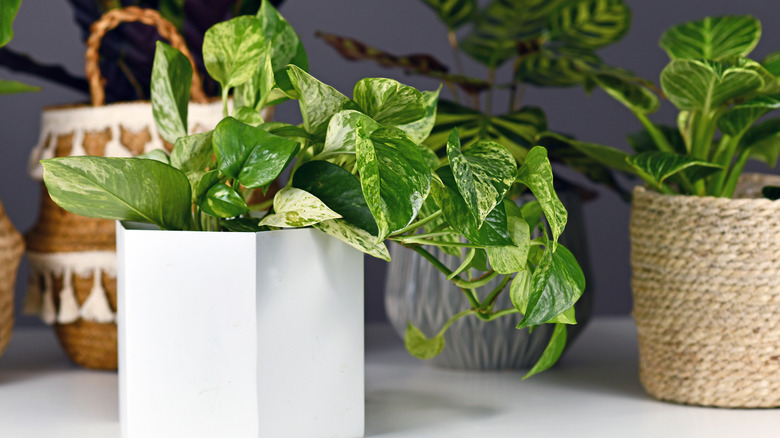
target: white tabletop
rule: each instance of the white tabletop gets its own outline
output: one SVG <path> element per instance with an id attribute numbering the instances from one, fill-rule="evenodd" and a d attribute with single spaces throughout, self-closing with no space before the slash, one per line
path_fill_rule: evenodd
<path id="1" fill-rule="evenodd" d="M 366 408 L 366 437 L 460 438 L 546 437 L 551 436 L 584 437 L 729 437 L 780 437 L 780 410 L 735 410 L 681 406 L 656 401 L 648 397 L 638 383 L 635 330 L 632 320 L 625 318 L 599 318 L 591 324 L 557 367 L 525 381 L 521 381 L 522 374 L 514 372 L 468 372 L 434 369 L 407 355 L 401 342 L 387 326 L 367 327 Z M 52 331 L 44 329 L 17 330 L 7 353 L 0 359 L 0 438 L 119 438 L 117 406 L 117 379 L 115 373 L 87 371 L 70 364 L 57 344 Z"/>

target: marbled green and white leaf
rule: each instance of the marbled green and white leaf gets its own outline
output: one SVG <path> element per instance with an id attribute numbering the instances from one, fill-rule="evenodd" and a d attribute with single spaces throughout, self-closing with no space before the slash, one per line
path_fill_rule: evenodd
<path id="1" fill-rule="evenodd" d="M 192 67 L 188 59 L 181 52 L 165 43 L 157 40 L 150 87 L 152 110 L 158 132 L 168 143 L 175 143 L 179 137 L 187 136 L 187 124 L 190 87 L 193 73 Z"/>
<path id="2" fill-rule="evenodd" d="M 391 233 L 406 228 L 417 215 L 430 190 L 431 178 L 431 170 L 422 158 L 419 148 L 404 132 L 396 128 L 380 128 L 369 134 L 363 122 L 359 121 L 357 126 L 356 143 L 357 165 L 360 174 L 363 193 L 378 227 L 378 237 L 381 241 Z"/>
<path id="3" fill-rule="evenodd" d="M 733 67 L 725 67 L 721 64 L 709 61 L 686 59 L 675 59 L 668 64 L 661 73 L 661 87 L 668 98 L 679 110 L 699 110 L 708 113 L 736 98 L 746 97 L 765 86 L 764 82 L 759 73 L 745 68 Z"/>
<path id="4" fill-rule="evenodd" d="M 314 224 L 314 227 L 334 237 L 363 252 L 372 256 L 389 262 L 391 259 L 388 251 L 383 241 L 370 233 L 349 223 L 342 219 L 334 219 Z"/>
<path id="5" fill-rule="evenodd" d="M 382 78 L 364 78 L 354 85 L 353 98 L 363 112 L 380 124 L 388 126 L 402 125 L 416 121 L 426 116 L 426 101 L 421 92 L 412 87 L 400 83 L 392 79 Z"/>
<path id="6" fill-rule="evenodd" d="M 210 188 L 219 182 L 220 176 L 219 171 L 215 169 L 210 171 L 191 171 L 186 173 L 187 178 L 190 182 L 192 198 L 192 203 L 198 203 L 201 198 L 207 193 Z"/>
<path id="7" fill-rule="evenodd" d="M 530 231 L 528 223 L 523 219 L 521 209 L 512 200 L 504 200 L 504 206 L 506 211 L 508 230 L 511 238 L 514 244 L 505 246 L 489 246 L 485 248 L 492 268 L 500 274 L 512 274 L 526 269 L 527 260 L 530 242 Z"/>
<path id="8" fill-rule="evenodd" d="M 367 132 L 369 135 L 381 126 L 368 116 L 361 112 L 354 110 L 344 110 L 335 114 L 329 121 L 324 144 L 322 151 L 323 156 L 329 156 L 338 154 L 349 153 L 354 154 L 356 146 L 355 134 L 358 121 L 362 120 Z"/>
<path id="9" fill-rule="evenodd" d="M 396 126 L 407 133 L 414 142 L 420 144 L 429 136 L 435 124 L 437 111 L 438 100 L 441 86 L 435 91 L 423 91 L 422 94 L 425 104 L 425 114 L 421 119 L 404 124 Z"/>
<path id="10" fill-rule="evenodd" d="M 447 155 L 459 190 L 470 211 L 480 226 L 490 211 L 503 200 L 504 196 L 514 182 L 517 176 L 516 160 L 504 147 L 496 143 L 483 140 L 476 143 L 462 151 L 457 129 L 453 129 L 447 144 Z"/>
<path id="11" fill-rule="evenodd" d="M 564 42 L 570 46 L 592 49 L 596 49 L 618 41 L 625 35 L 631 25 L 631 11 L 623 0 L 579 0 L 566 3 L 551 14 L 549 24 L 550 39 Z"/>
<path id="12" fill-rule="evenodd" d="M 53 201 L 70 212 L 84 216 L 115 220 L 125 220 L 151 223 L 168 230 L 187 230 L 190 225 L 191 195 L 189 182 L 182 172 L 170 166 L 154 160 L 131 158 L 114 158 L 91 156 L 46 159 L 42 161 L 44 169 L 44 182 Z"/>
<path id="13" fill-rule="evenodd" d="M 154 149 L 150 151 L 136 156 L 136 158 L 154 160 L 165 164 L 170 165 L 170 158 L 166 151 L 162 149 Z"/>
<path id="14" fill-rule="evenodd" d="M 275 194 L 273 202 L 274 213 L 266 216 L 261 220 L 260 225 L 287 228 L 291 227 L 293 228 L 310 226 L 328 220 L 339 219 L 343 217 L 332 210 L 321 200 L 312 194 L 300 189 L 291 187 L 285 187 Z"/>
<path id="15" fill-rule="evenodd" d="M 176 142 L 170 156 L 170 161 L 171 165 L 186 173 L 197 171 L 205 171 L 210 164 L 212 160 L 214 152 L 212 140 L 213 131 L 209 131 L 204 133 L 193 134 L 188 136 L 180 137 Z"/>
<path id="16" fill-rule="evenodd" d="M 529 152 L 518 173 L 518 180 L 529 188 L 536 198 L 544 213 L 553 236 L 553 252 L 556 247 L 558 238 L 563 231 L 567 222 L 568 214 L 558 197 L 554 189 L 552 168 L 548 159 L 546 150 L 542 147 L 534 147 Z"/>
<path id="17" fill-rule="evenodd" d="M 323 136 L 333 115 L 345 109 L 355 109 L 354 103 L 345 96 L 333 88 L 319 81 L 297 66 L 291 65 L 287 71 L 298 98 L 304 127 L 307 132 L 315 136 Z"/>
<path id="18" fill-rule="evenodd" d="M 217 24 L 207 30 L 204 36 L 203 49 L 204 62 L 209 75 L 221 84 L 223 88 L 231 88 L 242 84 L 250 80 L 257 70 L 263 55 L 266 44 L 260 19 L 249 16 L 241 16 Z"/>
<path id="19" fill-rule="evenodd" d="M 701 20 L 685 23 L 667 30 L 661 37 L 659 44 L 667 53 L 671 59 L 704 59 L 717 60 L 730 56 L 746 56 L 756 47 L 761 35 L 761 23 L 753 17 L 746 15 L 735 16 L 707 17 Z"/>

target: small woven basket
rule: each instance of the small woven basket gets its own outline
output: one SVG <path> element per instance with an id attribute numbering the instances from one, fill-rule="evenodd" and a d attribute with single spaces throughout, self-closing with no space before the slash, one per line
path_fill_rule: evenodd
<path id="1" fill-rule="evenodd" d="M 737 408 L 780 407 L 780 202 L 759 198 L 762 186 L 780 184 L 780 177 L 749 175 L 741 180 L 735 199 L 662 195 L 640 188 L 635 188 L 630 226 L 631 242 L 632 285 L 634 301 L 633 315 L 637 324 L 640 355 L 640 380 L 647 392 L 655 398 L 686 404 Z"/>
<path id="2" fill-rule="evenodd" d="M 114 221 L 81 217 L 65 211 L 52 201 L 44 186 L 39 220 L 26 237 L 31 267 L 31 274 L 25 312 L 40 314 L 44 321 L 54 325 L 59 340 L 69 357 L 81 366 L 98 369 L 116 369 L 117 361 L 115 225 Z M 104 105 L 103 79 L 98 68 L 98 51 L 102 37 L 121 23 L 138 21 L 155 27 L 160 35 L 189 58 L 193 65 L 193 74 L 188 132 L 202 132 L 213 128 L 222 118 L 221 102 L 208 102 L 202 88 L 202 84 L 191 55 L 175 27 L 153 10 L 129 7 L 110 11 L 92 25 L 86 53 L 86 72 L 90 87 L 92 106 L 76 105 L 46 109 L 42 116 L 42 128 L 39 143 L 31 155 L 30 172 L 34 178 L 42 178 L 43 169 L 39 162 L 43 158 L 86 155 L 129 157 L 162 148 L 172 148 L 158 136 L 150 103 L 144 101 Z"/>
<path id="3" fill-rule="evenodd" d="M 0 356 L 5 350 L 9 342 L 14 322 L 14 286 L 18 267 L 24 248 L 24 243 L 22 237 L 14 227 L 5 213 L 2 203 L 0 201 Z"/>

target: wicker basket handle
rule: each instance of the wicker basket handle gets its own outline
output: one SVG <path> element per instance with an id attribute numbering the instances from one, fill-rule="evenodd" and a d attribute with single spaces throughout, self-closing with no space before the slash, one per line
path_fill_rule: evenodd
<path id="1" fill-rule="evenodd" d="M 87 41 L 86 60 L 85 70 L 90 89 L 92 106 L 102 106 L 105 102 L 105 94 L 104 85 L 105 81 L 100 72 L 98 64 L 99 55 L 98 51 L 103 37 L 107 32 L 126 22 L 140 22 L 156 28 L 161 37 L 168 40 L 172 46 L 182 52 L 189 60 L 193 69 L 193 74 L 191 86 L 191 99 L 196 102 L 208 102 L 202 87 L 202 81 L 191 53 L 187 48 L 183 37 L 179 34 L 174 25 L 162 17 L 157 11 L 150 9 L 145 9 L 134 6 L 129 6 L 121 9 L 113 9 L 106 13 L 90 27 L 90 35 Z"/>

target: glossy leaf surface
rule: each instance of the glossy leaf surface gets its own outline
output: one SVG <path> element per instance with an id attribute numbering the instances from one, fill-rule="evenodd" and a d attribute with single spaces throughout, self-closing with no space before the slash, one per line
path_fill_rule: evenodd
<path id="1" fill-rule="evenodd" d="M 181 52 L 158 40 L 156 48 L 152 72 L 151 91 L 152 110 L 159 134 L 167 141 L 173 144 L 179 138 L 187 135 L 187 123 L 190 87 L 193 73 L 190 62 Z"/>
<path id="2" fill-rule="evenodd" d="M 242 84 L 250 80 L 255 73 L 262 58 L 266 42 L 263 36 L 262 22 L 258 19 L 250 16 L 240 16 L 227 21 L 216 24 L 205 33 L 203 45 L 204 62 L 208 73 L 225 88 L 231 88 Z"/>
<path id="3" fill-rule="evenodd" d="M 316 136 L 324 135 L 329 121 L 333 115 L 344 109 L 355 109 L 353 102 L 335 89 L 321 82 L 298 67 L 290 66 L 287 71 L 298 98 L 304 127 L 307 132 Z"/>
<path id="4" fill-rule="evenodd" d="M 526 265 L 529 248 L 530 236 L 530 231 L 529 226 L 523 218 L 519 207 L 510 200 L 505 200 L 504 205 L 507 215 L 507 223 L 510 236 L 514 244 L 506 246 L 493 246 L 485 248 L 491 267 L 500 274 L 512 274 L 526 269 Z"/>
<path id="5" fill-rule="evenodd" d="M 359 81 L 355 86 L 353 92 L 353 98 L 363 112 L 380 124 L 391 126 L 400 125 L 416 121 L 426 116 L 426 101 L 421 92 L 412 87 L 400 83 L 392 79 L 382 78 L 366 78 Z"/>
<path id="6" fill-rule="evenodd" d="M 563 231 L 569 215 L 554 190 L 552 169 L 545 149 L 541 147 L 534 147 L 528 154 L 518 173 L 518 180 L 527 186 L 535 196 L 545 215 L 553 237 L 553 242 L 557 242 L 558 238 Z"/>
<path id="7" fill-rule="evenodd" d="M 373 235 L 368 232 L 349 223 L 342 219 L 335 219 L 322 222 L 315 224 L 314 227 L 338 239 L 359 250 L 372 256 L 390 262 L 390 255 L 383 241 L 379 240 L 376 235 Z"/>
<path id="8" fill-rule="evenodd" d="M 441 86 L 435 91 L 423 91 L 422 95 L 425 106 L 425 114 L 421 119 L 404 124 L 396 126 L 408 134 L 412 141 L 418 144 L 422 143 L 430 134 L 435 124 L 437 111 L 438 100 Z"/>
<path id="9" fill-rule="evenodd" d="M 221 183 L 210 187 L 200 199 L 199 206 L 203 212 L 212 216 L 220 218 L 231 218 L 249 212 L 249 208 L 241 196 L 232 188 Z"/>
<path id="10" fill-rule="evenodd" d="M 285 187 L 275 194 L 273 202 L 274 213 L 266 216 L 261 220 L 260 225 L 278 227 L 304 227 L 328 220 L 339 219 L 341 215 L 333 211 L 321 200 L 312 194 L 300 189 L 291 187 Z"/>
<path id="11" fill-rule="evenodd" d="M 212 139 L 213 130 L 205 133 L 193 134 L 188 136 L 180 137 L 176 142 L 170 156 L 171 165 L 181 170 L 185 173 L 195 171 L 205 171 L 211 162 L 214 154 Z"/>

